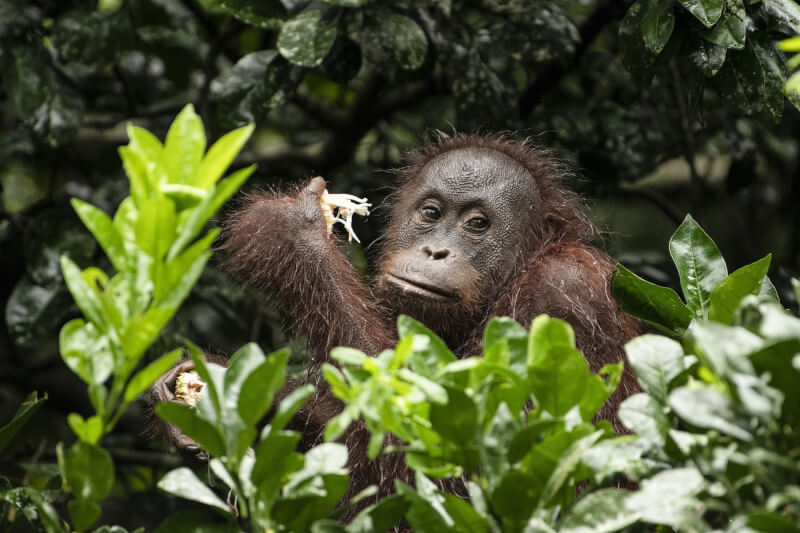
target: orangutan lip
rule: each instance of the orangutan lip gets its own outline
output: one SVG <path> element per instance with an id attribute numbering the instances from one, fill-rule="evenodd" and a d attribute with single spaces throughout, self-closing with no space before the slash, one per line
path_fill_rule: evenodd
<path id="1" fill-rule="evenodd" d="M 394 284 L 401 288 L 404 293 L 409 293 L 429 298 L 444 299 L 448 299 L 453 300 L 458 298 L 455 293 L 449 292 L 435 286 L 406 279 L 391 273 L 387 273 L 387 278 Z"/>

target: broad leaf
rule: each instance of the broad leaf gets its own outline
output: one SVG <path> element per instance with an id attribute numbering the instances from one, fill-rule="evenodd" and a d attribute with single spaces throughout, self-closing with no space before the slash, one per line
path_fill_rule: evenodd
<path id="1" fill-rule="evenodd" d="M 168 472 L 158 483 L 158 488 L 170 494 L 215 508 L 227 514 L 231 514 L 232 510 L 209 489 L 207 485 L 200 480 L 189 468 L 181 467 Z"/>
<path id="2" fill-rule="evenodd" d="M 692 313 L 684 304 L 674 290 L 654 284 L 643 279 L 633 273 L 618 263 L 612 279 L 612 293 L 614 297 L 624 311 L 672 335 L 680 336 L 685 332 L 692 320 Z"/>
<path id="3" fill-rule="evenodd" d="M 725 279 L 714 289 L 710 295 L 709 319 L 727 324 L 731 322 L 735 311 L 742 299 L 748 295 L 759 295 L 762 289 L 762 283 L 765 278 L 771 262 L 771 254 L 768 255 L 756 262 L 738 269 Z"/>
<path id="4" fill-rule="evenodd" d="M 710 293 L 718 286 L 727 275 L 727 268 L 725 262 L 716 245 L 691 216 L 687 215 L 684 221 L 672 236 L 669 243 L 670 254 L 677 267 L 684 296 L 688 308 L 700 318 L 706 318 L 708 314 Z"/>

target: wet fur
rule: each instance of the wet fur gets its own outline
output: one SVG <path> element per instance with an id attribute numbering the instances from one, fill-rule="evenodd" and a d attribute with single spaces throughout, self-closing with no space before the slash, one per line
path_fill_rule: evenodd
<path id="1" fill-rule="evenodd" d="M 620 311 L 609 292 L 610 260 L 590 243 L 596 234 L 578 197 L 563 186 L 573 174 L 549 152 L 526 141 L 516 141 L 507 136 L 439 135 L 438 139 L 411 154 L 409 165 L 399 171 L 398 187 L 388 200 L 390 214 L 388 228 L 381 240 L 378 264 L 379 273 L 391 258 L 396 229 L 390 219 L 405 210 L 405 192 L 414 187 L 421 170 L 436 156 L 460 148 L 481 147 L 499 151 L 523 165 L 531 174 L 531 188 L 535 190 L 539 217 L 526 234 L 521 251 L 510 260 L 507 279 L 488 280 L 495 293 L 478 305 L 473 297 L 457 312 L 431 307 L 421 312 L 423 319 L 436 324 L 459 357 L 481 354 L 480 339 L 485 325 L 492 316 L 511 316 L 526 326 L 541 312 L 567 320 L 575 330 L 578 347 L 583 351 L 593 371 L 624 358 L 623 344 L 640 332 L 638 323 Z M 317 385 L 317 392 L 293 424 L 303 435 L 305 448 L 319 442 L 325 425 L 341 408 L 341 404 L 330 392 L 318 370 L 334 346 L 353 346 L 373 355 L 396 344 L 394 321 L 399 311 L 373 287 L 365 285 L 337 245 L 337 239 L 315 234 L 320 229 L 311 212 L 285 213 L 296 208 L 298 191 L 286 194 L 274 192 L 251 194 L 243 199 L 239 208 L 224 224 L 222 249 L 227 255 L 226 268 L 237 281 L 272 298 L 287 312 L 289 332 L 308 338 L 309 365 L 306 381 Z M 410 483 L 412 476 L 401 455 L 386 455 L 374 461 L 366 460 L 367 430 L 357 423 L 341 438 L 351 451 L 351 495 L 371 484 L 378 484 L 382 494 L 392 491 L 395 478 Z M 600 413 L 620 431 L 626 431 L 615 415 L 622 399 L 638 391 L 630 369 L 626 368 L 620 387 Z M 463 484 L 453 479 L 447 489 L 462 494 Z M 281 398 L 299 384 L 291 383 L 280 393 Z"/>

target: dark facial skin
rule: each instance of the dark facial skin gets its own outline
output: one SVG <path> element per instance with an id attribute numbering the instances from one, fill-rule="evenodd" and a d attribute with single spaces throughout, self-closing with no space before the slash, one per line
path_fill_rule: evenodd
<path id="1" fill-rule="evenodd" d="M 502 153 L 487 148 L 466 148 L 447 152 L 431 160 L 408 186 L 400 204 L 396 207 L 383 256 L 377 288 L 395 302 L 397 310 L 423 319 L 434 311 L 440 323 L 448 308 L 454 313 L 468 309 L 473 316 L 483 303 L 490 301 L 508 277 L 521 251 L 526 230 L 534 221 L 537 194 L 533 178 L 523 166 Z"/>

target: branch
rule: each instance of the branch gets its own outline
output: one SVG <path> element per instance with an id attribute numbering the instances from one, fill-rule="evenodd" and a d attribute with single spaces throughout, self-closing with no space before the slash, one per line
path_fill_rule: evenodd
<path id="1" fill-rule="evenodd" d="M 662 195 L 654 190 L 633 187 L 622 184 L 614 191 L 617 196 L 642 199 L 650 202 L 660 209 L 664 214 L 678 226 L 683 222 L 683 214 Z"/>
<path id="2" fill-rule="evenodd" d="M 578 65 L 584 53 L 607 25 L 619 18 L 624 11 L 624 7 L 614 0 L 610 0 L 594 11 L 582 25 L 579 31 L 580 39 L 570 62 L 566 67 L 562 66 L 556 61 L 550 63 L 531 85 L 526 88 L 519 101 L 519 113 L 521 118 L 525 118 L 530 115 L 548 92 L 558 85 L 569 72 Z"/>

